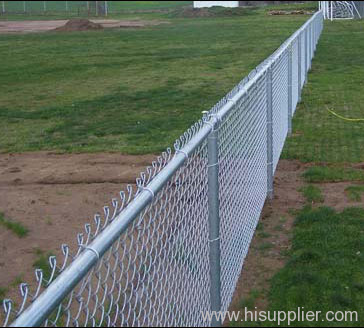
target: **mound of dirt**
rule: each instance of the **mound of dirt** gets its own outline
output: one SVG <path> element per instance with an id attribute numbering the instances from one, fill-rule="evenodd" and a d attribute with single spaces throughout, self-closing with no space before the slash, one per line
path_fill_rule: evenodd
<path id="1" fill-rule="evenodd" d="M 267 13 L 270 15 L 310 15 L 314 13 L 310 11 L 300 10 L 287 11 L 285 10 L 274 10 Z"/>
<path id="2" fill-rule="evenodd" d="M 103 29 L 103 26 L 100 24 L 92 22 L 87 19 L 73 19 L 71 20 L 70 20 L 64 25 L 55 29 L 54 31 L 79 31 L 92 30 L 96 30 Z"/>
<path id="3" fill-rule="evenodd" d="M 185 18 L 190 18 L 213 17 L 223 17 L 240 16 L 247 15 L 251 10 L 244 8 L 239 7 L 237 8 L 214 7 L 208 8 L 194 8 L 186 7 L 175 11 L 172 15 L 176 17 Z"/>

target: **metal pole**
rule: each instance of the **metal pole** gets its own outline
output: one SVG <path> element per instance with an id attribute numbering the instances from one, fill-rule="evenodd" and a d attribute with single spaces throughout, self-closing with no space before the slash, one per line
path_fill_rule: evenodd
<path id="1" fill-rule="evenodd" d="M 302 34 L 301 32 L 298 36 L 298 102 L 302 101 L 301 100 L 301 94 L 302 84 L 301 86 L 302 80 L 302 76 L 301 72 L 302 66 Z"/>
<path id="2" fill-rule="evenodd" d="M 267 104 L 267 162 L 267 195 L 268 199 L 273 200 L 273 108 L 272 77 L 272 69 L 273 63 L 271 62 L 267 70 L 266 77 L 266 82 Z"/>
<path id="3" fill-rule="evenodd" d="M 108 1 L 105 1 L 105 16 L 108 16 Z"/>
<path id="4" fill-rule="evenodd" d="M 2 1 L 2 12 L 4 15 L 5 11 L 5 1 Z"/>
<path id="5" fill-rule="evenodd" d="M 325 4 L 326 3 L 322 2 L 322 8 L 321 9 L 323 13 L 323 14 L 325 18 Z"/>
<path id="6" fill-rule="evenodd" d="M 323 7 L 324 19 L 326 19 L 327 12 L 326 9 L 326 2 L 323 2 Z"/>
<path id="7" fill-rule="evenodd" d="M 44 12 L 46 12 L 46 1 L 43 1 Z"/>
<path id="8" fill-rule="evenodd" d="M 312 25 L 313 25 L 313 33 L 312 31 L 313 37 L 313 58 L 316 50 L 316 35 L 317 27 L 317 23 L 315 20 Z"/>
<path id="9" fill-rule="evenodd" d="M 95 1 L 95 13 L 97 17 L 98 15 L 98 1 Z"/>
<path id="10" fill-rule="evenodd" d="M 218 122 L 214 121 L 213 128 L 208 137 L 208 198 L 209 220 L 209 250 L 210 272 L 210 291 L 211 311 L 221 311 L 221 274 L 220 255 L 221 257 L 220 248 L 220 227 L 219 204 L 219 174 L 218 151 Z M 215 318 L 212 319 L 211 326 L 214 327 L 220 327 L 222 323 Z"/>
<path id="11" fill-rule="evenodd" d="M 293 88 L 292 87 L 292 67 L 293 63 L 292 58 L 292 42 L 288 48 L 288 135 L 292 135 L 292 113 L 293 109 L 292 92 Z"/>
<path id="12" fill-rule="evenodd" d="M 23 5 L 24 13 L 26 13 L 26 1 L 23 1 Z"/>
<path id="13" fill-rule="evenodd" d="M 304 80 L 306 85 L 307 81 L 308 65 L 308 27 L 306 27 L 305 30 L 305 70 L 304 75 L 305 73 L 305 78 Z"/>
<path id="14" fill-rule="evenodd" d="M 310 67 L 312 67 L 312 60 L 314 56 L 314 22 L 312 22 L 311 25 L 311 59 L 310 63 L 311 63 Z"/>
<path id="15" fill-rule="evenodd" d="M 309 51 L 308 66 L 308 70 L 312 69 L 311 68 L 312 49 L 312 26 L 310 23 L 308 26 L 308 34 L 309 40 L 308 38 Z"/>
<path id="16" fill-rule="evenodd" d="M 330 9 L 331 21 L 333 21 L 333 1 L 330 1 L 330 4 L 331 8 Z"/>
<path id="17" fill-rule="evenodd" d="M 66 12 L 68 12 L 68 1 L 65 1 L 66 7 Z"/>

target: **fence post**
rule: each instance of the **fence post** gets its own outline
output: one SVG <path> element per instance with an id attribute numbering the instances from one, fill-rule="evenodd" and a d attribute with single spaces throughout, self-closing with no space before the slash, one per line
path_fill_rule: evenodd
<path id="1" fill-rule="evenodd" d="M 301 87 L 302 80 L 302 76 L 301 72 L 302 66 L 302 46 L 301 48 L 302 42 L 302 33 L 300 32 L 298 36 L 298 102 L 301 102 L 301 93 L 302 85 Z"/>
<path id="2" fill-rule="evenodd" d="M 293 90 L 292 85 L 292 75 L 293 71 L 292 68 L 293 64 L 292 55 L 292 41 L 290 45 L 288 48 L 288 135 L 292 135 L 292 118 L 293 104 L 292 97 L 293 99 L 292 90 Z"/>
<path id="3" fill-rule="evenodd" d="M 273 104 L 272 81 L 272 69 L 273 63 L 271 62 L 267 70 L 266 77 L 266 85 L 267 107 L 267 195 L 268 199 L 273 200 Z"/>
<path id="4" fill-rule="evenodd" d="M 219 182 L 218 143 L 218 122 L 214 120 L 213 128 L 208 137 L 208 198 L 209 220 L 209 251 L 210 273 L 210 293 L 211 311 L 221 311 L 221 279 L 220 248 L 220 227 L 219 204 Z M 221 327 L 222 322 L 214 317 L 211 323 L 211 327 Z"/>
<path id="5" fill-rule="evenodd" d="M 105 1 L 105 6 L 104 4 L 105 10 L 105 16 L 108 16 L 108 12 L 109 10 L 108 5 L 108 1 Z"/>
<path id="6" fill-rule="evenodd" d="M 23 1 L 23 8 L 25 14 L 26 12 L 26 1 Z"/>
<path id="7" fill-rule="evenodd" d="M 310 68 L 312 67 L 312 60 L 314 56 L 314 22 L 312 22 L 311 25 L 311 53 Z"/>
<path id="8" fill-rule="evenodd" d="M 311 25 L 310 23 L 308 27 L 309 31 L 309 60 L 308 62 L 309 70 L 311 69 L 311 65 L 312 51 L 312 35 L 311 30 L 312 32 Z"/>
<path id="9" fill-rule="evenodd" d="M 305 70 L 304 75 L 305 73 L 305 78 L 304 80 L 306 85 L 307 83 L 308 67 L 308 27 L 306 27 L 305 30 L 305 66 Z"/>
<path id="10" fill-rule="evenodd" d="M 312 38 L 311 29 L 312 31 L 311 26 L 311 24 L 309 24 L 308 27 L 308 44 L 309 50 L 308 55 L 309 53 L 308 62 L 308 72 L 311 68 L 311 64 L 312 52 Z"/>
<path id="11" fill-rule="evenodd" d="M 2 13 L 5 14 L 5 1 L 2 1 Z"/>

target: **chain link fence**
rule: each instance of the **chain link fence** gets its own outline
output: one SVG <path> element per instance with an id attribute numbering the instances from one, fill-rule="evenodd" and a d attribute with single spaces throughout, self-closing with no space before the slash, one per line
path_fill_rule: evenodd
<path id="1" fill-rule="evenodd" d="M 159 3 L 155 1 L 146 2 L 130 1 L 127 2 L 123 1 L 0 1 L 0 15 L 35 15 L 54 16 L 58 15 L 74 17 L 93 16 L 107 16 L 110 14 L 131 13 L 136 12 L 140 13 L 145 12 L 151 12 L 170 11 L 176 8 L 186 6 L 192 7 L 192 2 L 184 1 L 163 1 Z"/>
<path id="2" fill-rule="evenodd" d="M 24 283 L 20 286 L 22 302 L 16 307 L 11 300 L 4 300 L 5 326 L 12 322 L 14 326 L 206 326 L 221 324 L 203 321 L 202 312 L 228 310 L 246 256 L 266 198 L 273 196 L 273 177 L 286 137 L 290 132 L 292 119 L 323 26 L 323 12 L 317 12 L 277 50 L 246 77 L 229 93 L 176 141 L 173 152 L 169 148 L 136 180 L 136 187 L 130 186 L 112 201 L 111 207 L 105 207 L 103 217 L 96 215 L 94 224 L 86 224 L 84 232 L 78 235 L 78 248 L 73 254 L 66 244 L 62 246 L 63 258 L 49 257 L 50 275 L 46 277 L 42 270 L 35 270 L 37 285 L 34 290 Z"/>
<path id="3" fill-rule="evenodd" d="M 2 15 L 13 14 L 42 15 L 49 15 L 60 14 L 74 16 L 106 16 L 109 11 L 109 1 L 1 1 L 0 5 L 1 5 L 0 11 Z"/>

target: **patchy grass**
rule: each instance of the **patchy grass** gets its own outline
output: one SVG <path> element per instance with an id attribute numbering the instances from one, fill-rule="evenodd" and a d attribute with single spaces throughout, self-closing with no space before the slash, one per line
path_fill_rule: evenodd
<path id="1" fill-rule="evenodd" d="M 256 301 L 262 294 L 262 292 L 260 290 L 256 289 L 252 289 L 249 293 L 248 297 L 242 300 L 239 305 L 240 308 L 246 308 L 250 310 L 253 310 L 255 306 L 256 302 Z"/>
<path id="2" fill-rule="evenodd" d="M 314 185 L 310 184 L 300 188 L 300 190 L 308 203 L 320 203 L 324 202 L 324 198 L 323 196 L 320 188 Z"/>
<path id="3" fill-rule="evenodd" d="M 263 231 L 257 233 L 258 237 L 263 238 L 267 238 L 271 237 L 271 234 L 267 232 Z"/>
<path id="4" fill-rule="evenodd" d="M 15 234 L 20 238 L 26 237 L 29 231 L 29 230 L 20 223 L 10 220 L 5 218 L 4 214 L 0 212 L 0 225 L 3 226 L 14 233 Z"/>
<path id="5" fill-rule="evenodd" d="M 350 168 L 340 167 L 316 166 L 314 166 L 309 168 L 303 173 L 303 177 L 306 182 L 313 183 L 333 182 L 354 181 L 364 181 L 364 171 L 362 170 Z"/>
<path id="6" fill-rule="evenodd" d="M 258 245 L 257 249 L 264 252 L 265 251 L 270 249 L 273 248 L 273 244 L 272 243 L 267 241 L 268 242 L 262 242 L 262 243 Z"/>
<path id="7" fill-rule="evenodd" d="M 267 6 L 265 9 L 266 11 L 275 10 L 288 10 L 286 11 L 303 9 L 306 10 L 310 10 L 314 11 L 318 10 L 318 3 L 315 1 L 305 1 L 302 3 L 294 3 L 290 2 L 282 4 L 274 5 Z"/>
<path id="8" fill-rule="evenodd" d="M 273 228 L 273 230 L 279 232 L 279 231 L 283 231 L 284 229 L 283 225 L 281 224 L 277 224 L 279 225 L 275 225 Z"/>
<path id="9" fill-rule="evenodd" d="M 21 283 L 24 282 L 24 278 L 23 275 L 17 275 L 13 282 L 11 283 L 11 287 L 14 288 L 18 288 Z"/>
<path id="10" fill-rule="evenodd" d="M 358 202 L 362 200 L 362 196 L 364 193 L 364 185 L 356 185 L 354 186 L 350 186 L 345 189 L 345 191 L 349 199 L 349 200 Z"/>
<path id="11" fill-rule="evenodd" d="M 53 255 L 52 253 L 46 253 L 43 251 L 39 249 L 36 249 L 34 252 L 37 257 L 34 263 L 33 262 L 33 267 L 36 269 L 41 269 L 43 272 L 43 276 L 45 280 L 49 280 L 51 276 L 52 272 L 49 262 L 49 257 Z"/>
<path id="12" fill-rule="evenodd" d="M 8 291 L 6 288 L 0 287 L 0 305 L 2 305 L 3 301 L 6 297 L 6 295 Z"/>
<path id="13" fill-rule="evenodd" d="M 316 209 L 307 206 L 298 216 L 295 222 L 293 242 L 289 260 L 284 268 L 276 274 L 272 281 L 269 310 L 294 311 L 299 307 L 314 311 L 357 311 L 359 316 L 359 322 L 350 322 L 330 323 L 330 325 L 359 326 L 364 325 L 364 268 L 362 264 L 364 259 L 364 210 L 360 208 L 349 208 L 340 213 L 335 212 L 332 208 L 323 207 Z M 321 317 L 318 322 L 307 322 L 309 321 L 291 323 L 292 326 L 327 326 L 328 322 L 321 321 Z M 286 326 L 288 322 L 283 322 L 281 326 Z"/>
<path id="14" fill-rule="evenodd" d="M 165 14 L 158 14 L 171 23 L 140 29 L 116 29 L 68 33 L 45 33 L 21 35 L 0 35 L 0 61 L 3 65 L 0 74 L 0 129 L 7 138 L 0 138 L 0 152 L 16 152 L 46 150 L 65 152 L 81 152 L 114 151 L 133 154 L 158 153 L 167 147 L 201 116 L 201 112 L 211 107 L 310 17 L 306 15 L 278 16 L 268 16 L 264 8 L 243 16 L 211 18 L 173 18 Z"/>
<path id="15" fill-rule="evenodd" d="M 325 21 L 324 32 L 318 45 L 311 71 L 309 75 L 308 82 L 303 91 L 302 102 L 298 107 L 293 122 L 293 135 L 288 139 L 282 157 L 288 159 L 296 159 L 306 162 L 322 162 L 331 163 L 364 162 L 364 122 L 351 122 L 340 119 L 326 110 L 331 109 L 343 116 L 349 118 L 364 118 L 364 95 L 363 91 L 364 85 L 364 35 L 363 22 L 359 20 Z"/>

